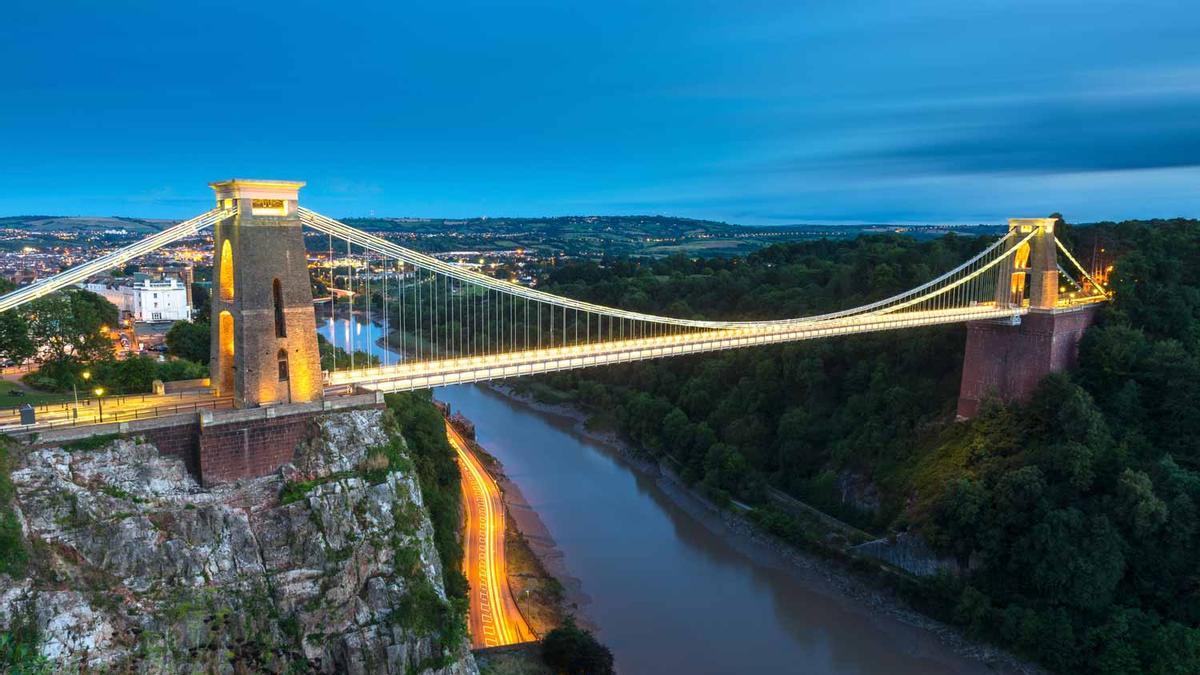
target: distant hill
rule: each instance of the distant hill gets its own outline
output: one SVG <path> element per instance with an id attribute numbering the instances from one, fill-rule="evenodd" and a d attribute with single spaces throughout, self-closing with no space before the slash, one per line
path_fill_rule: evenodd
<path id="1" fill-rule="evenodd" d="M 869 225 L 820 225 L 802 224 L 768 227 L 751 227 L 716 221 L 656 215 L 626 216 L 570 216 L 539 218 L 420 219 L 416 218 L 347 218 L 342 221 L 361 229 L 419 241 L 418 248 L 434 251 L 470 250 L 489 251 L 522 248 L 543 254 L 562 253 L 575 256 L 626 255 L 661 257 L 678 254 L 694 257 L 713 257 L 745 254 L 771 244 L 786 241 L 825 238 L 851 238 L 865 233 L 902 232 L 923 238 L 943 235 L 952 229 L 968 234 L 1001 232 L 999 225 L 953 228 L 945 226 Z"/>
<path id="2" fill-rule="evenodd" d="M 0 217 L 0 228 L 22 229 L 32 233 L 47 234 L 58 232 L 91 233 L 100 233 L 111 230 L 124 230 L 130 233 L 143 233 L 147 234 L 157 232 L 178 221 L 161 219 L 141 219 L 115 216 L 111 217 L 30 215 L 20 216 Z"/>
<path id="3" fill-rule="evenodd" d="M 999 226 L 980 226 L 961 228 L 878 224 L 866 225 L 823 225 L 801 224 L 767 227 L 742 226 L 718 221 L 655 215 L 633 215 L 625 216 L 569 216 L 534 218 L 344 218 L 346 224 L 384 235 L 400 243 L 428 252 L 526 250 L 539 255 L 566 255 L 575 257 L 628 256 L 664 257 L 676 254 L 691 257 L 722 257 L 746 254 L 777 242 L 827 238 L 853 238 L 865 233 L 900 232 L 923 238 L 941 236 L 952 229 L 968 234 L 988 234 L 1003 231 Z M 0 218 L 0 230 L 20 230 L 28 234 L 0 241 L 0 249 L 11 250 L 27 244 L 38 245 L 61 240 L 99 237 L 115 243 L 157 232 L 178 221 L 121 217 L 26 215 Z M 310 234 L 310 246 L 318 250 L 320 235 Z"/>

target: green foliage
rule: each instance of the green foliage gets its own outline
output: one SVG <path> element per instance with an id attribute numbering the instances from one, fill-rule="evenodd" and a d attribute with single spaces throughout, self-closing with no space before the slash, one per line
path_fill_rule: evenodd
<path id="1" fill-rule="evenodd" d="M 102 328 L 117 326 L 118 312 L 115 306 L 97 294 L 77 288 L 71 288 L 57 292 L 29 303 L 20 309 L 28 324 L 28 335 L 47 360 L 58 361 L 70 356 L 79 361 L 91 361 L 112 356 L 113 351 L 111 339 L 102 332 Z"/>
<path id="2" fill-rule="evenodd" d="M 73 385 L 81 398 L 92 396 L 94 388 L 103 387 L 106 395 L 150 393 L 154 380 L 171 381 L 202 378 L 208 375 L 207 366 L 181 359 L 162 361 L 146 356 L 138 356 L 119 360 L 109 357 L 88 364 L 69 357 L 43 363 L 38 370 L 23 376 L 22 380 L 30 386 L 42 390 L 66 393 L 73 393 Z M 90 373 L 90 380 L 83 377 L 84 371 Z"/>
<path id="3" fill-rule="evenodd" d="M 41 641 L 36 622 L 34 608 L 31 600 L 27 606 L 16 603 L 6 608 L 8 619 L 7 629 L 0 632 L 0 672 L 28 675 L 39 675 L 52 672 L 50 665 L 37 651 Z M 11 480 L 13 443 L 6 438 L 0 438 L 0 573 L 18 579 L 26 576 L 29 560 L 29 550 L 14 509 L 15 489 Z"/>
<path id="4" fill-rule="evenodd" d="M 466 599 L 467 582 L 460 569 L 463 552 L 459 537 L 462 516 L 461 509 L 461 479 L 454 451 L 447 440 L 444 419 L 433 403 L 429 391 L 388 394 L 385 399 L 397 431 L 406 439 L 410 457 L 418 478 L 424 503 L 429 512 L 434 531 L 435 546 L 442 561 L 444 587 L 448 597 Z"/>
<path id="5" fill-rule="evenodd" d="M 395 619 L 408 629 L 420 634 L 434 633 L 442 629 L 449 619 L 451 610 L 449 604 L 440 597 L 434 587 L 423 577 L 419 576 L 414 578 L 406 593 L 395 608 Z"/>
<path id="6" fill-rule="evenodd" d="M 10 360 L 16 363 L 22 363 L 36 354 L 36 346 L 30 335 L 28 318 L 23 314 L 16 311 L 0 312 L 0 360 Z"/>
<path id="7" fill-rule="evenodd" d="M 281 489 L 279 498 L 281 505 L 287 505 L 305 499 L 308 493 L 319 485 L 343 479 L 352 476 L 354 472 L 336 472 L 310 480 L 286 482 Z"/>
<path id="8" fill-rule="evenodd" d="M 93 387 L 99 386 L 104 388 L 106 396 L 111 395 L 151 392 L 153 380 L 157 379 L 159 363 L 151 357 L 133 357 L 120 361 L 109 359 L 96 362 L 91 365 Z"/>
<path id="9" fill-rule="evenodd" d="M 196 322 L 178 321 L 173 324 L 165 336 L 165 342 L 171 355 L 197 363 L 205 363 L 209 362 L 210 352 L 211 328 L 208 322 Z"/>
<path id="10" fill-rule="evenodd" d="M 24 576 L 28 557 L 28 551 L 14 507 L 15 490 L 11 480 L 11 442 L 5 439 L 0 439 L 0 574 L 6 574 L 18 578 Z"/>
<path id="11" fill-rule="evenodd" d="M 384 481 L 389 473 L 398 471 L 409 472 L 413 469 L 413 465 L 404 454 L 403 441 L 398 437 L 393 437 L 388 443 L 380 447 L 372 449 L 360 470 L 366 479 L 372 483 L 380 483 Z"/>
<path id="12" fill-rule="evenodd" d="M 204 362 L 197 362 L 179 358 L 157 362 L 155 378 L 164 382 L 183 380 L 201 379 L 209 376 L 208 366 Z"/>
<path id="13" fill-rule="evenodd" d="M 1196 593 L 1196 562 L 1200 555 L 1200 224 L 1178 220 L 1095 225 L 1070 230 L 1075 250 L 1105 249 L 1116 262 L 1109 282 L 1116 296 L 1082 340 L 1078 371 L 1048 378 L 1026 405 L 988 404 L 970 424 L 952 424 L 963 342 L 962 328 L 947 327 L 807 343 L 544 376 L 534 385 L 592 410 L 607 408 L 625 435 L 651 454 L 673 461 L 682 476 L 719 500 L 730 496 L 753 504 L 749 517 L 764 529 L 799 546 L 821 547 L 803 526 L 760 500 L 764 484 L 789 492 L 864 525 L 917 530 L 936 548 L 970 569 L 963 579 L 902 582 L 902 594 L 920 606 L 1061 672 L 1158 673 L 1200 672 L 1200 594 Z M 568 296 L 645 311 L 676 303 L 709 319 L 779 318 L 857 305 L 922 282 L 978 249 L 979 242 L 951 237 L 921 244 L 893 237 L 867 237 L 851 242 L 813 242 L 772 247 L 742 260 L 579 263 L 552 271 L 543 287 Z M 868 477 L 881 492 L 881 513 L 865 517 L 840 512 L 838 478 L 849 471 Z"/>
<path id="14" fill-rule="evenodd" d="M 70 357 L 63 358 L 44 361 L 36 371 L 27 374 L 22 377 L 22 381 L 29 386 L 41 390 L 57 392 L 71 392 L 73 382 L 77 388 L 84 388 L 83 395 L 86 396 L 88 383 L 80 375 L 87 369 L 84 364 Z"/>
<path id="15" fill-rule="evenodd" d="M 85 451 L 94 450 L 103 447 L 116 440 L 123 438 L 123 434 L 113 433 L 111 434 L 97 434 L 63 444 L 63 449 L 74 451 Z"/>
<path id="16" fill-rule="evenodd" d="M 792 493 L 865 527 L 885 525 L 904 505 L 903 496 L 889 501 L 879 515 L 843 505 L 836 482 L 839 472 L 854 472 L 880 481 L 911 461 L 916 440 L 924 429 L 950 418 L 959 378 L 960 360 L 944 356 L 961 353 L 965 335 L 961 326 L 912 330 L 901 342 L 888 335 L 868 335 L 749 350 L 734 350 L 689 357 L 549 375 L 528 386 L 572 393 L 574 402 L 592 411 L 605 411 L 624 435 L 650 454 L 672 459 L 684 480 L 699 484 L 713 499 L 762 503 L 767 485 Z M 726 319 L 774 318 L 823 312 L 874 300 L 916 285 L 954 266 L 986 244 L 980 239 L 951 236 L 925 243 L 891 235 L 844 241 L 816 241 L 770 247 L 745 259 L 690 260 L 675 258 L 654 262 L 607 261 L 603 266 L 579 262 L 554 270 L 544 282 L 548 291 L 638 311 L 658 311 L 671 304 L 693 308 L 702 317 Z"/>
<path id="17" fill-rule="evenodd" d="M 209 324 L 211 321 L 211 292 L 207 286 L 196 283 L 192 285 L 193 309 L 193 313 L 196 323 L 201 324 Z M 211 276 L 211 267 L 210 271 L 208 276 Z M 200 275 L 196 275 L 198 281 Z"/>
<path id="18" fill-rule="evenodd" d="M 613 657 L 609 649 L 602 644 L 588 631 L 577 626 L 573 618 L 568 616 L 562 625 L 546 634 L 543 640 L 542 647 L 543 660 L 554 672 L 575 675 L 609 675 L 615 672 L 613 668 Z"/>
<path id="19" fill-rule="evenodd" d="M 54 671 L 53 667 L 40 653 L 41 636 L 37 626 L 33 600 L 27 600 L 6 608 L 9 614 L 8 629 L 0 632 L 0 672 L 9 673 L 13 675 L 48 675 Z"/>

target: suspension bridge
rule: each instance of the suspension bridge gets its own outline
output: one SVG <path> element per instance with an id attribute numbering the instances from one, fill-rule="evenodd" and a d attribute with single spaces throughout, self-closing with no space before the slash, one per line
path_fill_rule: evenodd
<path id="1" fill-rule="evenodd" d="M 214 183 L 217 207 L 127 246 L 1 296 L 0 311 L 8 311 L 122 265 L 148 253 L 211 228 L 214 248 L 210 393 L 240 409 L 306 404 L 356 393 L 410 390 L 730 349 L 954 323 L 977 325 L 967 346 L 1020 353 L 1044 352 L 1031 367 L 1037 374 L 1067 366 L 1073 355 L 1062 350 L 1062 331 L 1082 331 L 1068 321 L 1107 299 L 1105 286 L 1086 270 L 1055 235 L 1056 218 L 1011 219 L 1008 232 L 969 259 L 910 290 L 862 305 L 819 315 L 732 321 L 665 316 L 583 302 L 508 281 L 407 248 L 298 205 L 300 182 L 237 180 Z M 318 322 L 330 322 L 353 311 L 385 327 L 390 347 L 380 360 L 351 352 L 347 358 L 322 358 L 317 339 Z M 975 368 L 975 403 L 989 388 L 1018 397 L 1028 385 L 1013 380 L 1011 359 L 1004 368 Z M 312 268 L 326 291 L 314 304 Z M 964 390 L 972 368 L 964 368 Z"/>

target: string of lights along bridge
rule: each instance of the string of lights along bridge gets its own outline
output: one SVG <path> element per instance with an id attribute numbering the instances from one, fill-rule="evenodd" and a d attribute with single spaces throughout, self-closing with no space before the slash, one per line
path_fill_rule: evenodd
<path id="1" fill-rule="evenodd" d="M 1061 312 L 1106 300 L 1106 290 L 1055 237 L 1055 219 L 1012 219 L 1007 233 L 962 264 L 911 290 L 867 304 L 827 314 L 746 321 L 705 320 L 649 314 L 575 300 L 503 280 L 417 252 L 298 205 L 299 182 L 236 180 L 213 183 L 218 207 L 134 244 L 0 297 L 0 311 L 6 311 L 106 271 L 206 228 L 214 228 L 212 384 L 218 395 L 232 395 L 238 407 L 308 401 L 356 388 L 380 391 L 408 390 L 710 351 L 941 324 L 984 321 L 1018 323 L 1030 312 Z M 320 363 L 315 337 L 317 321 L 332 322 L 353 310 L 386 326 L 399 357 L 384 349 L 381 361 L 352 353 L 368 345 L 354 345 L 348 358 Z M 322 235 L 318 275 L 327 292 L 315 308 L 302 227 Z"/>

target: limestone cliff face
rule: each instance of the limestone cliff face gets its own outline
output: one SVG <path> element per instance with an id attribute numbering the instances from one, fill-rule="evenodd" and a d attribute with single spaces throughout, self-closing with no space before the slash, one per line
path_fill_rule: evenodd
<path id="1" fill-rule="evenodd" d="M 402 444 L 388 437 L 383 411 L 335 413 L 317 420 L 313 438 L 279 474 L 212 489 L 200 488 L 177 459 L 160 456 L 152 445 L 122 439 L 95 450 L 38 449 L 21 455 L 12 474 L 20 520 L 32 550 L 30 576 L 20 580 L 0 575 L 0 624 L 33 620 L 41 630 L 41 652 L 60 669 L 92 668 L 139 672 L 225 672 L 476 673 L 476 667 L 459 631 L 445 630 L 450 615 L 430 523 Z M 391 466 L 377 451 L 392 442 Z"/>

